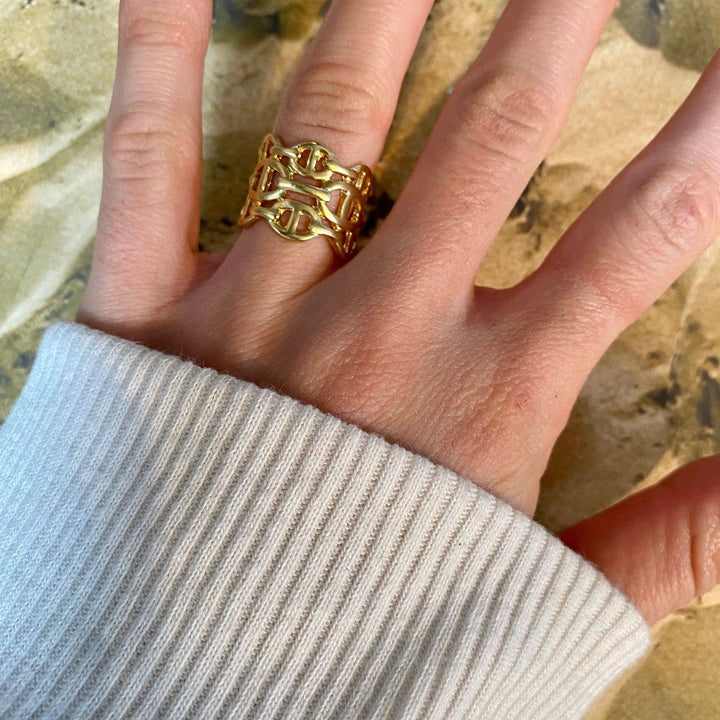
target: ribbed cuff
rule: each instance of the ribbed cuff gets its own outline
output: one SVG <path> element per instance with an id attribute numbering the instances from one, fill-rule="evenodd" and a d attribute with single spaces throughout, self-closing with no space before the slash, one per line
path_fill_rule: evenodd
<path id="1" fill-rule="evenodd" d="M 650 632 L 634 608 L 602 575 L 530 519 L 446 469 L 290 398 L 79 325 L 62 323 L 47 330 L 28 383 L 0 433 L 0 710 L 2 718 L 52 717 L 413 718 L 580 718 L 595 696 L 646 652 Z"/>

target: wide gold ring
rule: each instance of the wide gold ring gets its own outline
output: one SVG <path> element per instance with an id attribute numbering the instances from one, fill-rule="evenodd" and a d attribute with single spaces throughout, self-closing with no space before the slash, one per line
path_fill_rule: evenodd
<path id="1" fill-rule="evenodd" d="M 287 148 L 278 136 L 269 133 L 264 139 L 258 154 L 258 163 L 249 181 L 249 192 L 238 222 L 241 227 L 249 227 L 261 219 L 266 220 L 274 231 L 286 239 L 303 242 L 322 236 L 326 238 L 335 252 L 342 258 L 349 258 L 357 251 L 359 234 L 366 220 L 365 207 L 372 192 L 372 172 L 366 165 L 360 164 L 347 168 L 338 163 L 334 154 L 324 145 L 309 141 Z"/>

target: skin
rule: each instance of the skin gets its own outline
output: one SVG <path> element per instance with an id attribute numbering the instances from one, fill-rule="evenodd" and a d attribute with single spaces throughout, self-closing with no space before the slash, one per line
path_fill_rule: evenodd
<path id="1" fill-rule="evenodd" d="M 611 343 L 709 246 L 720 231 L 720 57 L 713 59 L 692 95 L 659 135 L 572 226 L 537 271 L 514 288 L 499 291 L 473 286 L 477 267 L 524 187 L 562 128 L 582 72 L 616 3 L 612 0 L 511 0 L 490 41 L 454 90 L 394 210 L 370 244 L 351 261 L 341 266 L 324 239 L 302 244 L 285 241 L 262 222 L 245 231 L 229 253 L 215 256 L 198 251 L 202 76 L 213 11 L 211 0 L 121 0 L 117 74 L 105 137 L 103 190 L 93 268 L 77 321 L 282 392 L 389 439 L 454 470 L 528 514 L 535 511 L 541 474 L 587 375 Z M 282 100 L 273 130 L 289 145 L 309 138 L 330 146 L 343 164 L 378 163 L 403 79 L 432 0 L 335 0 Z M 653 623 L 720 581 L 720 457 L 683 467 L 664 482 L 562 533 L 562 540 L 596 564 Z"/>

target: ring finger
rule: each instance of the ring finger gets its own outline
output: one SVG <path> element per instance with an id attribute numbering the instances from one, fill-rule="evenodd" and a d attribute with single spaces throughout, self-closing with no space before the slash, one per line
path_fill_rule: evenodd
<path id="1" fill-rule="evenodd" d="M 362 163 L 374 168 L 381 154 L 396 107 L 402 82 L 433 0 L 334 0 L 316 37 L 301 61 L 280 105 L 273 130 L 287 146 L 310 140 L 326 145 L 346 167 Z M 332 270 L 334 259 L 333 252 L 328 242 L 320 238 L 304 243 L 288 241 L 278 235 L 263 221 L 242 232 L 222 270 L 230 282 L 236 282 L 240 272 L 248 283 L 254 278 L 263 286 L 263 295 L 267 299 L 270 282 L 283 295 L 294 296 L 313 285 Z"/>
<path id="2" fill-rule="evenodd" d="M 436 125 L 403 192 L 383 227 L 382 239 L 367 250 L 399 259 L 386 267 L 394 282 L 399 263 L 433 286 L 457 287 L 464 301 L 471 289 L 479 264 L 527 184 L 562 129 L 577 85 L 617 0 L 510 0 L 492 35 L 472 67 L 456 85 Z"/>

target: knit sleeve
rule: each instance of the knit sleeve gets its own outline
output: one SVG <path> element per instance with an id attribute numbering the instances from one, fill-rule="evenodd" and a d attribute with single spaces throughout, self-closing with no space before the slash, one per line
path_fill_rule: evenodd
<path id="1" fill-rule="evenodd" d="M 290 398 L 71 322 L 47 330 L 27 385 L 0 432 L 0 718 L 421 718 L 546 719 L 580 718 L 596 695 L 647 651 L 649 630 L 631 603 L 598 572 L 532 520 L 447 469 Z"/>

